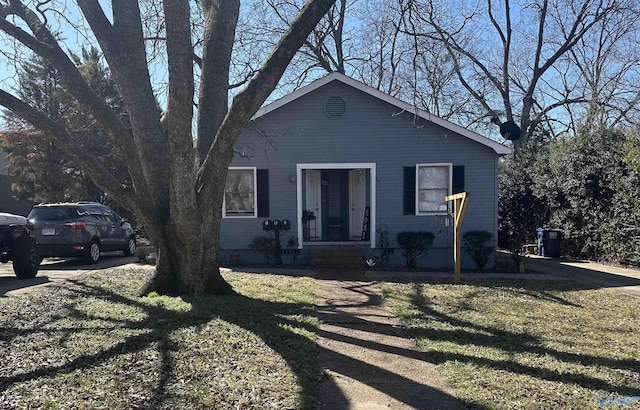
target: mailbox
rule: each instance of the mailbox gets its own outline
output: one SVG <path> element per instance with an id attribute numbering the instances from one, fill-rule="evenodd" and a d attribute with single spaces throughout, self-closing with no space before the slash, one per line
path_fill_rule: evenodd
<path id="1" fill-rule="evenodd" d="M 272 220 L 264 220 L 262 224 L 263 224 L 263 231 L 274 231 L 274 265 L 282 265 L 281 253 L 280 234 L 280 230 L 286 231 L 290 229 L 290 220 L 285 219 L 281 221 L 276 219 Z"/>

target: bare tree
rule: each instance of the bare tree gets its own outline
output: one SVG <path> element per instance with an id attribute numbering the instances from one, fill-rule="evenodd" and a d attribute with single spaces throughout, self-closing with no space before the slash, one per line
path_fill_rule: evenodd
<path id="1" fill-rule="evenodd" d="M 350 59 L 357 57 L 352 51 L 344 49 L 351 41 L 350 32 L 345 29 L 345 19 L 349 11 L 351 0 L 338 0 L 306 39 L 281 80 L 279 89 L 291 91 L 327 73 L 336 72 L 346 73 Z M 288 26 L 295 18 L 304 4 L 302 0 L 250 0 L 243 5 L 248 11 L 238 25 L 242 28 L 235 46 L 233 61 L 234 68 L 240 73 L 240 77 L 249 76 L 255 69 L 256 61 L 260 61 L 262 53 L 274 47 L 274 39 L 281 35 L 284 27 Z"/>
<path id="2" fill-rule="evenodd" d="M 407 7 L 396 0 L 380 0 L 372 3 L 354 0 L 339 0 L 316 27 L 292 62 L 281 83 L 287 90 L 295 89 L 327 73 L 336 72 L 344 73 L 388 94 L 402 99 L 445 118 L 468 109 L 468 99 L 452 88 L 451 78 L 453 71 L 449 56 L 436 50 L 442 46 L 424 45 L 426 41 L 406 34 L 402 28 Z M 265 33 L 279 33 L 279 27 L 290 22 L 300 6 L 300 0 L 251 1 L 247 6 L 251 11 L 241 23 L 243 28 L 235 57 L 236 67 L 246 75 L 251 73 L 257 59 L 256 52 L 269 43 Z M 416 53 L 424 48 L 433 53 Z"/>
<path id="3" fill-rule="evenodd" d="M 584 50 L 593 33 L 604 28 L 608 31 L 614 28 L 615 21 L 628 20 L 629 13 L 635 13 L 633 2 L 628 0 L 559 0 L 521 1 L 514 5 L 508 0 L 477 2 L 462 0 L 455 2 L 432 0 L 401 0 L 408 8 L 404 28 L 406 33 L 441 44 L 450 56 L 459 84 L 483 109 L 475 115 L 477 119 L 495 117 L 519 123 L 522 130 L 521 142 L 525 140 L 534 127 L 545 121 L 548 127 L 552 111 L 577 104 L 588 105 L 592 96 L 585 93 L 585 87 L 578 86 L 583 80 L 573 67 L 577 55 L 582 55 L 583 68 L 590 65 L 583 57 L 592 56 L 577 50 Z M 615 79 L 617 67 L 610 67 L 608 78 Z M 626 102 L 633 104 L 632 98 L 626 94 Z M 612 87 L 619 91 L 620 82 Z M 620 34 L 628 35 L 632 30 Z"/>
<path id="4" fill-rule="evenodd" d="M 404 34 L 399 29 L 404 9 L 394 0 L 382 0 L 377 2 L 364 2 L 354 12 L 361 30 L 361 35 L 354 39 L 355 49 L 359 52 L 352 67 L 354 76 L 372 87 L 391 95 L 412 101 L 414 97 L 409 82 L 413 77 L 411 67 L 413 52 L 413 46 L 410 39 Z"/>
<path id="5" fill-rule="evenodd" d="M 573 93 L 582 93 L 589 104 L 566 107 L 571 117 L 581 119 L 572 123 L 572 129 L 581 126 L 591 129 L 596 129 L 605 126 L 633 126 L 637 121 L 640 108 L 640 73 L 638 65 L 640 58 L 636 38 L 640 21 L 640 12 L 631 9 L 625 13 L 606 16 L 585 36 L 581 39 L 577 47 L 573 48 L 568 56 L 570 65 L 574 68 L 575 73 L 569 77 L 581 79 Z"/>
<path id="6" fill-rule="evenodd" d="M 77 4 L 92 32 L 84 35 L 95 37 L 105 57 L 124 102 L 130 121 L 130 129 L 89 86 L 68 54 L 61 46 L 48 23 L 56 8 L 49 0 L 31 6 L 19 0 L 2 0 L 0 4 L 0 30 L 8 38 L 16 40 L 53 66 L 67 89 L 107 132 L 119 157 L 127 164 L 133 186 L 125 186 L 109 173 L 91 153 L 74 143 L 67 129 L 40 111 L 14 96 L 6 89 L 0 89 L 0 104 L 29 122 L 68 153 L 77 165 L 87 173 L 98 186 L 126 208 L 133 210 L 142 221 L 158 252 L 155 274 L 141 292 L 175 293 L 222 293 L 231 291 L 231 287 L 220 274 L 218 263 L 218 241 L 225 180 L 235 141 L 249 120 L 275 88 L 290 61 L 335 0 L 309 0 L 284 32 L 272 52 L 228 106 L 230 61 L 240 9 L 240 0 L 202 0 L 198 2 L 203 20 L 202 38 L 194 42 L 193 13 L 189 0 L 164 0 L 158 10 L 165 35 L 164 45 L 168 83 L 167 107 L 163 115 L 159 112 L 151 79 L 140 4 L 134 0 L 113 0 L 109 16 L 97 0 L 78 0 Z M 196 136 L 198 149 L 194 153 L 192 128 L 196 82 L 194 74 L 194 44 L 201 44 Z"/>

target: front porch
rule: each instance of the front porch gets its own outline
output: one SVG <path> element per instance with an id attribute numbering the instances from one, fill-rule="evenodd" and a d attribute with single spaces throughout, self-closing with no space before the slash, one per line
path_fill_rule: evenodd
<path id="1" fill-rule="evenodd" d="M 320 246 L 327 247 L 366 247 L 375 248 L 375 205 L 376 177 L 374 163 L 329 163 L 325 164 L 297 164 L 297 202 L 298 228 L 299 248 Z"/>

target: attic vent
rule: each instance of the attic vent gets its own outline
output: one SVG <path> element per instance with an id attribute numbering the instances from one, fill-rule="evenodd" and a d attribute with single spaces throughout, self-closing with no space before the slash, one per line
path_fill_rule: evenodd
<path id="1" fill-rule="evenodd" d="M 342 97 L 338 96 L 332 96 L 327 99 L 324 106 L 324 110 L 326 115 L 331 119 L 339 119 L 343 117 L 346 112 L 346 102 Z"/>

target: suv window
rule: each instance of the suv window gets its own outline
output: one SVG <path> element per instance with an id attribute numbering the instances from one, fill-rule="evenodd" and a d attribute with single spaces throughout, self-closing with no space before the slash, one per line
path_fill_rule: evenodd
<path id="1" fill-rule="evenodd" d="M 90 216 L 99 220 L 105 220 L 103 213 L 102 208 L 97 206 L 82 206 L 84 207 L 80 207 L 80 213 L 84 215 L 90 215 Z"/>
<path id="2" fill-rule="evenodd" d="M 28 216 L 28 220 L 45 221 L 58 221 L 74 219 L 78 217 L 78 213 L 75 208 L 71 207 L 40 207 L 32 209 Z"/>
<path id="3" fill-rule="evenodd" d="M 107 220 L 113 223 L 119 223 L 120 221 L 120 217 L 116 214 L 107 210 L 104 210 Z"/>

